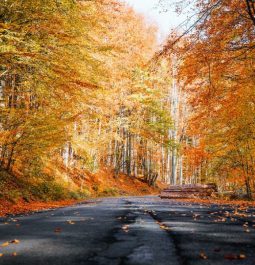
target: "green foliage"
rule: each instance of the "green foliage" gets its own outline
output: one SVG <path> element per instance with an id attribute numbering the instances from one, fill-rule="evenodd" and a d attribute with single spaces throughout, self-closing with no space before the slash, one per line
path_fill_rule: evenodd
<path id="1" fill-rule="evenodd" d="M 28 187 L 26 182 L 24 180 L 15 178 L 15 177 L 11 175 L 7 172 L 3 170 L 1 170 L 0 173 L 0 198 L 5 199 L 13 203 L 17 203 L 19 199 L 23 199 L 23 195 L 27 200 L 27 192 L 23 193 L 23 189 L 24 191 L 25 187 Z"/>
<path id="2" fill-rule="evenodd" d="M 105 189 L 99 193 L 99 196 L 108 196 L 106 197 L 113 196 L 118 196 L 119 194 L 119 190 L 115 188 L 107 188 Z"/>
<path id="3" fill-rule="evenodd" d="M 82 191 L 77 191 L 73 192 L 75 191 L 70 192 L 68 196 L 71 198 L 69 199 L 81 200 L 87 198 L 91 196 L 91 192 L 87 189 L 83 189 Z"/>
<path id="4" fill-rule="evenodd" d="M 16 204 L 19 200 L 23 200 L 27 202 L 35 200 L 45 201 L 46 202 L 51 201 L 55 201 L 69 199 L 75 199 L 79 200 L 90 196 L 90 192 L 86 189 L 79 191 L 71 190 L 67 187 L 55 182 L 54 177 L 41 174 L 39 177 L 38 174 L 35 183 L 35 179 L 27 178 L 29 179 L 18 178 L 12 175 L 7 172 L 2 170 L 0 173 L 0 199 L 4 199 Z M 38 182 L 39 178 L 40 182 Z"/>
<path id="5" fill-rule="evenodd" d="M 48 181 L 48 182 L 45 181 L 37 185 L 30 187 L 30 190 L 33 197 L 38 198 L 43 201 L 48 201 L 65 199 L 67 194 L 66 193 L 65 189 L 61 186 L 57 184 L 52 181 Z"/>

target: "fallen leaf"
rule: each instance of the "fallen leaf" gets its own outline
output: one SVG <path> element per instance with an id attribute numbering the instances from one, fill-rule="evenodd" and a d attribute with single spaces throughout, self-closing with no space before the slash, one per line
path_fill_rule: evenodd
<path id="1" fill-rule="evenodd" d="M 129 226 L 127 225 L 123 225 L 122 228 L 123 231 L 127 233 L 129 230 Z"/>
<path id="2" fill-rule="evenodd" d="M 58 233 L 62 232 L 62 229 L 58 227 L 59 228 L 57 228 L 53 231 L 56 233 Z"/>
<path id="3" fill-rule="evenodd" d="M 5 254 L 2 253 L 0 253 L 0 257 L 1 257 Z"/>
<path id="4" fill-rule="evenodd" d="M 12 256 L 17 256 L 17 254 L 18 253 L 14 252 L 13 251 Z"/>
<path id="5" fill-rule="evenodd" d="M 246 259 L 246 255 L 242 254 L 241 254 L 237 257 L 240 259 Z"/>
<path id="6" fill-rule="evenodd" d="M 19 240 L 15 239 L 9 242 L 10 243 L 15 244 L 19 244 L 21 242 Z"/>
<path id="7" fill-rule="evenodd" d="M 160 228 L 164 230 L 170 230 L 170 228 L 163 224 L 159 226 L 161 227 Z"/>
<path id="8" fill-rule="evenodd" d="M 68 224 L 74 225 L 75 223 L 76 222 L 70 220 L 66 222 L 70 223 Z"/>
<path id="9" fill-rule="evenodd" d="M 6 242 L 1 245 L 3 247 L 7 247 L 9 244 L 9 242 Z"/>
<path id="10" fill-rule="evenodd" d="M 201 251 L 199 255 L 200 258 L 205 260 L 209 258 L 208 257 L 205 253 L 206 252 Z"/>

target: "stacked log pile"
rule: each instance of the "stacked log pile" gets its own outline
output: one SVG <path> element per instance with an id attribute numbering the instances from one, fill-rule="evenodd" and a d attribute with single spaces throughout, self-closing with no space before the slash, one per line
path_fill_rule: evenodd
<path id="1" fill-rule="evenodd" d="M 165 198 L 173 199 L 176 198 L 206 198 L 211 197 L 217 193 L 217 186 L 214 184 L 205 184 L 207 185 L 198 184 L 194 185 L 193 184 L 189 185 L 174 185 L 169 187 L 161 192 L 160 196 L 162 199 Z"/>

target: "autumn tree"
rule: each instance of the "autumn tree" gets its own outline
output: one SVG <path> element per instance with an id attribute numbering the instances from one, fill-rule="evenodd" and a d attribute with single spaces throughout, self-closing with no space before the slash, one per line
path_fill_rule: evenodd
<path id="1" fill-rule="evenodd" d="M 75 153 L 81 160 L 83 165 L 88 169 L 95 171 L 102 167 L 111 168 L 116 177 L 122 173 L 132 176 L 142 175 L 148 183 L 153 184 L 161 173 L 160 158 L 160 145 L 166 145 L 168 132 L 171 122 L 167 105 L 163 102 L 168 91 L 169 79 L 163 80 L 159 73 L 161 68 L 163 75 L 163 66 L 156 71 L 148 63 L 155 53 L 157 44 L 155 27 L 146 23 L 142 16 L 138 15 L 129 7 L 121 3 L 110 1 L 100 1 L 96 6 L 100 18 L 99 22 L 102 26 L 98 36 L 99 41 L 106 52 L 98 57 L 107 67 L 107 78 L 101 78 L 100 87 L 92 99 L 94 108 L 87 114 L 83 114 L 79 127 L 79 132 L 73 139 L 72 145 Z M 84 142 L 77 147 L 76 142 Z M 168 75 L 167 66 L 164 75 Z M 83 159 L 79 156 L 83 153 Z M 119 21 L 117 26 L 115 20 Z"/>
<path id="2" fill-rule="evenodd" d="M 174 51 L 180 59 L 179 74 L 179 82 L 183 87 L 188 98 L 189 120 L 187 135 L 190 140 L 191 151 L 188 160 L 195 160 L 198 154 L 200 163 L 193 172 L 199 180 L 218 182 L 223 190 L 241 188 L 245 186 L 247 196 L 251 199 L 254 188 L 254 123 L 253 119 L 254 107 L 254 7 L 253 1 L 215 1 L 196 1 L 194 5 L 197 12 L 187 30 L 177 38 L 171 38 L 160 53 L 163 57 Z M 181 44 L 176 42 L 183 36 Z M 197 150 L 195 156 L 193 150 Z M 182 0 L 179 4 L 185 3 Z"/>
<path id="3" fill-rule="evenodd" d="M 95 17 L 89 15 L 92 7 L 70 1 L 47 1 L 30 1 L 4 1 L 0 3 L 1 21 L 1 41 L 0 45 L 1 59 L 1 113 L 1 167 L 11 170 L 15 163 L 19 169 L 26 166 L 30 167 L 34 160 L 47 156 L 58 147 L 59 149 L 70 137 L 68 130 L 68 125 L 84 108 L 85 102 L 77 109 L 77 103 L 85 101 L 85 91 L 96 87 L 96 73 L 98 73 L 98 63 L 93 54 L 94 50 L 89 47 L 94 43 L 87 29 L 94 25 Z"/>

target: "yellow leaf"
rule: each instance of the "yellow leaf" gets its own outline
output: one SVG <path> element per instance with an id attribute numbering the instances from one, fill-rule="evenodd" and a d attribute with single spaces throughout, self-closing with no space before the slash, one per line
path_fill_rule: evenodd
<path id="1" fill-rule="evenodd" d="M 240 254 L 239 257 L 239 259 L 245 259 L 247 257 L 243 254 Z"/>
<path id="2" fill-rule="evenodd" d="M 202 259 L 208 259 L 207 255 L 203 252 L 200 252 L 199 257 Z"/>
<path id="3" fill-rule="evenodd" d="M 19 240 L 15 239 L 9 242 L 10 243 L 15 244 L 19 244 L 21 242 Z"/>

